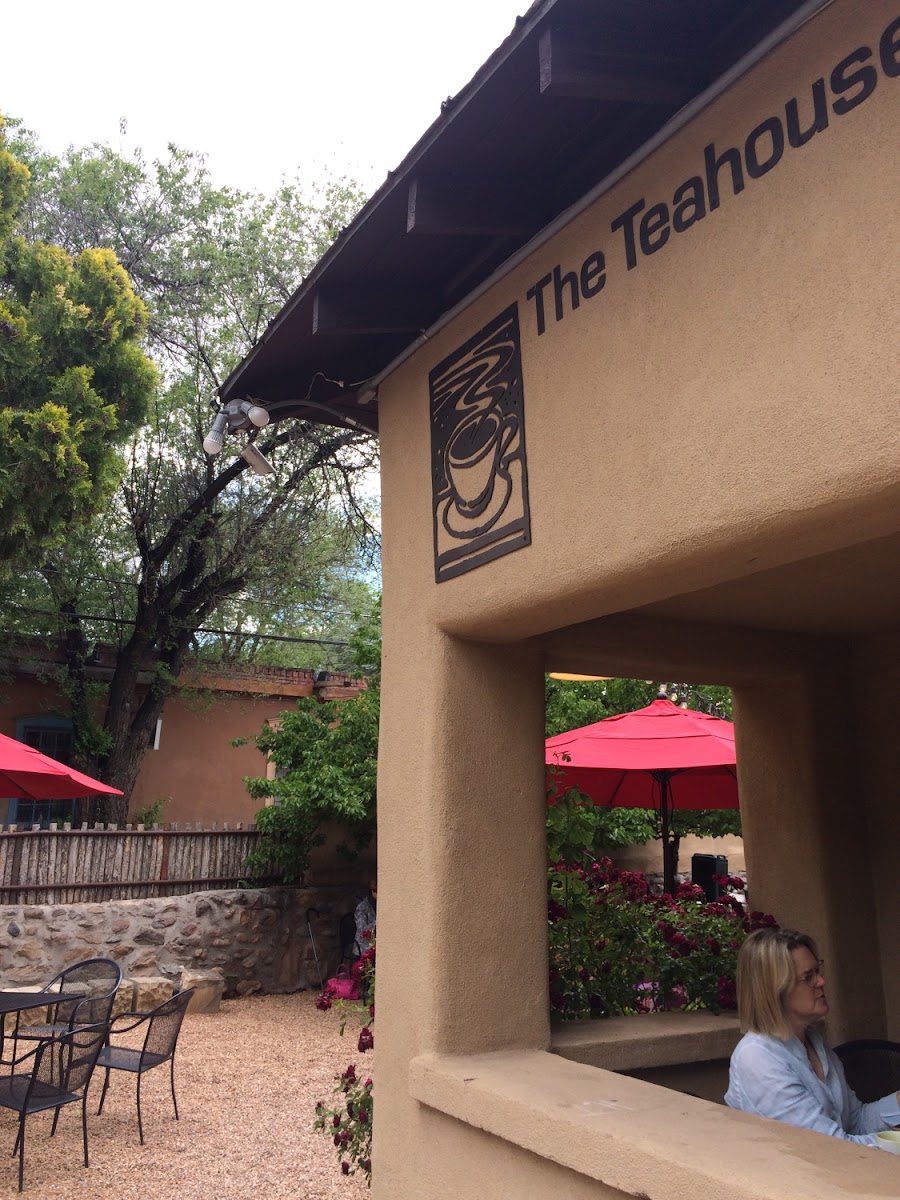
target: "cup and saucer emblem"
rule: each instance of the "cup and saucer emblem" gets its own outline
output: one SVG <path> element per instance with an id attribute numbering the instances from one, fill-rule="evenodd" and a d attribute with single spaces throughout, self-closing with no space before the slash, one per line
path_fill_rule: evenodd
<path id="1" fill-rule="evenodd" d="M 517 305 L 512 305 L 438 365 L 429 375 L 431 411 L 433 507 L 436 581 L 441 582 L 530 543 L 530 517 L 528 504 L 520 341 Z"/>

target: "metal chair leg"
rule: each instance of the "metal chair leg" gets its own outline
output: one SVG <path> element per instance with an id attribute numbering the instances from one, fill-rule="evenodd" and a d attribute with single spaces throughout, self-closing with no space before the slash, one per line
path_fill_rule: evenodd
<path id="1" fill-rule="evenodd" d="M 98 1108 L 97 1115 L 102 1114 L 102 1112 L 109 1083 L 110 1075 L 110 1068 L 107 1067 L 105 1071 L 105 1076 L 101 1094 L 100 1103 Z"/>
<path id="2" fill-rule="evenodd" d="M 61 1109 L 61 1106 L 55 1109 L 54 1114 L 53 1120 L 51 1128 L 51 1137 L 55 1136 L 56 1131 Z"/>
<path id="3" fill-rule="evenodd" d="M 178 1108 L 175 1090 L 174 1077 L 174 1054 L 170 1061 L 170 1083 L 176 1121 L 179 1120 Z"/>
<path id="4" fill-rule="evenodd" d="M 18 1188 L 19 1192 L 23 1191 L 24 1171 L 25 1129 L 25 1114 L 23 1111 L 20 1115 L 19 1137 L 18 1135 L 19 1159 Z"/>
<path id="5" fill-rule="evenodd" d="M 137 1110 L 140 1144 L 143 1145 L 144 1141 L 142 1126 L 141 1101 L 140 1102 L 141 1084 L 141 1080 L 142 1076 L 140 1072 L 137 1073 Z"/>
<path id="6" fill-rule="evenodd" d="M 82 1101 L 82 1118 L 83 1136 L 84 1158 L 84 1164 L 86 1168 L 89 1166 L 88 1151 L 87 1113 L 87 1088 L 85 1088 Z"/>

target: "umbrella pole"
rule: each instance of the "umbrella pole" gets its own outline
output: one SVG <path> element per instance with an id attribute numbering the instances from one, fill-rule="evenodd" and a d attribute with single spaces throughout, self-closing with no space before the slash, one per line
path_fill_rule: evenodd
<path id="1" fill-rule="evenodd" d="M 660 825 L 663 854 L 663 891 L 673 896 L 675 892 L 674 864 L 672 862 L 670 839 L 670 781 L 671 773 L 667 771 L 652 772 L 659 788 L 660 800 Z"/>

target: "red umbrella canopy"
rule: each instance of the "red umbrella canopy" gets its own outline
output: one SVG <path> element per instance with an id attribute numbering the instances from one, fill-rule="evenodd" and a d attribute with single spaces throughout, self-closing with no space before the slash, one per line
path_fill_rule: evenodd
<path id="1" fill-rule="evenodd" d="M 75 770 L 25 744 L 0 733 L 0 796 L 10 798 L 47 800 L 66 799 L 103 794 L 123 795 L 122 792 Z"/>
<path id="2" fill-rule="evenodd" d="M 546 739 L 545 763 L 557 768 L 561 791 L 576 786 L 597 804 L 639 808 L 659 808 L 661 780 L 668 781 L 668 807 L 678 809 L 739 808 L 733 723 L 722 719 L 679 707 L 663 698 L 643 708 Z"/>

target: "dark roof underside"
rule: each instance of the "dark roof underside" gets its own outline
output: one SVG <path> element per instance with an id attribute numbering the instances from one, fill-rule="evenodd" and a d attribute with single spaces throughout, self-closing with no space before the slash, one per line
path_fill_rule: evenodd
<path id="1" fill-rule="evenodd" d="M 347 228 L 271 324 L 262 339 L 226 381 L 221 399 L 253 396 L 274 407 L 273 419 L 298 416 L 331 423 L 331 414 L 302 405 L 305 398 L 377 424 L 377 400 L 359 407 L 363 387 L 448 309 L 462 300 L 546 225 L 582 197 L 644 143 L 677 112 L 801 6 L 797 0 L 538 0 L 460 94 L 444 103 L 438 119 Z"/>

